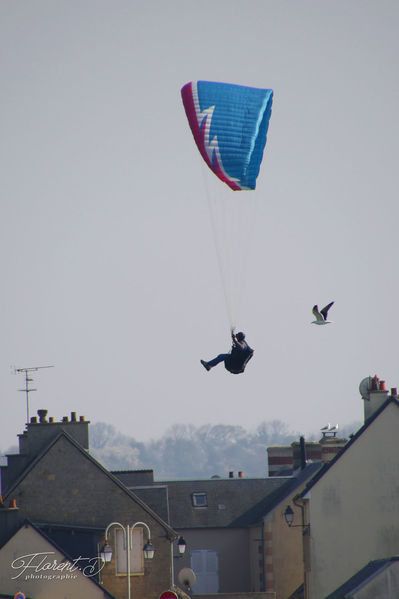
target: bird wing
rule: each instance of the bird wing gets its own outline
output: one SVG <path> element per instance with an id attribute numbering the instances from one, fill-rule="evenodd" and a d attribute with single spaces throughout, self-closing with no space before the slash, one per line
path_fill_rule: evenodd
<path id="1" fill-rule="evenodd" d="M 320 312 L 324 319 L 325 320 L 327 320 L 327 315 L 329 310 L 334 303 L 334 301 L 324 307 Z"/>
<path id="2" fill-rule="evenodd" d="M 323 320 L 323 318 L 318 309 L 318 306 L 316 305 L 313 306 L 312 312 L 317 321 L 318 320 Z"/>

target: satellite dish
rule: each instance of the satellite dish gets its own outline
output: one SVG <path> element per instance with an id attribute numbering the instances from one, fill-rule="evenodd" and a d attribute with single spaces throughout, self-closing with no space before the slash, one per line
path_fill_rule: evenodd
<path id="1" fill-rule="evenodd" d="M 181 585 L 187 590 L 191 590 L 196 580 L 196 576 L 193 570 L 190 568 L 184 567 L 186 568 L 182 568 L 178 574 L 178 580 Z"/>
<path id="2" fill-rule="evenodd" d="M 372 377 L 368 376 L 361 381 L 359 385 L 359 391 L 362 398 L 366 400 L 370 400 L 370 395 L 371 383 Z"/>

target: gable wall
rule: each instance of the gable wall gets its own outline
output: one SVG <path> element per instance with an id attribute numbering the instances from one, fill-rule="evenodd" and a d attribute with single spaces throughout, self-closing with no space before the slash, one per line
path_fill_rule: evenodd
<path id="1" fill-rule="evenodd" d="M 87 577 L 78 570 L 54 570 L 46 569 L 46 565 L 53 564 L 55 559 L 57 565 L 62 566 L 63 555 L 31 527 L 20 529 L 0 551 L 0 592 L 14 596 L 17 592 L 21 591 L 27 596 L 43 599 L 75 599 L 82 597 L 89 599 L 107 599 L 107 595 Z M 32 564 L 25 570 L 21 568 L 22 562 Z M 22 557 L 41 552 L 41 556 Z"/>
<path id="2" fill-rule="evenodd" d="M 75 525 L 101 527 L 105 528 L 111 522 L 118 521 L 124 524 L 144 521 L 150 528 L 156 552 L 152 562 L 146 562 L 146 575 L 132 577 L 132 596 L 136 587 L 136 595 L 144 599 L 157 598 L 161 592 L 169 587 L 171 582 L 170 545 L 165 529 L 107 475 L 80 451 L 66 437 L 60 437 L 44 456 L 12 491 L 12 497 L 16 498 L 22 516 L 36 522 L 65 523 Z M 114 561 L 104 569 L 104 584 L 111 593 L 124 599 L 126 591 L 126 576 L 114 577 Z"/>
<path id="3" fill-rule="evenodd" d="M 399 439 L 397 432 L 399 424 L 399 408 L 395 403 L 391 403 L 311 489 L 308 507 L 311 526 L 311 550 L 310 599 L 322 599 L 349 578 L 371 560 L 398 554 L 399 548 Z"/>
<path id="4" fill-rule="evenodd" d="M 121 519 L 133 516 L 143 516 L 141 508 L 97 466 L 64 437 L 60 437 L 57 441 L 34 467 L 26 475 L 13 490 L 10 496 L 17 499 L 17 504 L 23 515 L 35 521 L 48 521 L 56 523 L 68 522 L 78 525 L 103 526 L 117 516 Z"/>

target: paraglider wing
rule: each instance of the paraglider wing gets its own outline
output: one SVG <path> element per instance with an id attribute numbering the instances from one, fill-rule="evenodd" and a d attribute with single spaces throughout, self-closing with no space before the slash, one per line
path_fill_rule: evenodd
<path id="1" fill-rule="evenodd" d="M 271 112 L 273 91 L 269 89 L 261 89 L 217 82 L 198 81 L 185 84 L 181 91 L 182 99 L 191 130 L 201 155 L 213 172 L 233 190 L 255 189 L 264 150 Z"/>

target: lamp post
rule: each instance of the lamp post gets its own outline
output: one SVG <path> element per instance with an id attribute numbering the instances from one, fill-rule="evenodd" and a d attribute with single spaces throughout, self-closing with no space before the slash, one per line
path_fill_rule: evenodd
<path id="1" fill-rule="evenodd" d="M 172 542 L 171 547 L 171 575 L 172 583 L 173 585 L 175 580 L 174 563 L 174 559 L 183 558 L 186 548 L 186 543 L 183 537 L 181 536 L 180 535 L 177 542 L 178 554 L 174 556 L 174 546 Z"/>
<path id="2" fill-rule="evenodd" d="M 108 543 L 108 533 L 112 527 L 118 527 L 123 531 L 124 539 L 124 543 L 126 548 L 127 582 L 127 599 L 131 599 L 130 577 L 131 573 L 130 562 L 130 553 L 132 548 L 133 536 L 133 531 L 136 526 L 141 526 L 146 530 L 148 539 L 143 548 L 144 556 L 147 559 L 152 559 L 154 555 L 154 547 L 151 541 L 151 533 L 147 524 L 143 522 L 137 522 L 132 525 L 128 524 L 125 526 L 118 522 L 112 522 L 107 527 L 105 531 L 105 544 L 101 552 L 101 558 L 107 563 L 111 561 L 112 557 L 112 549 Z"/>

